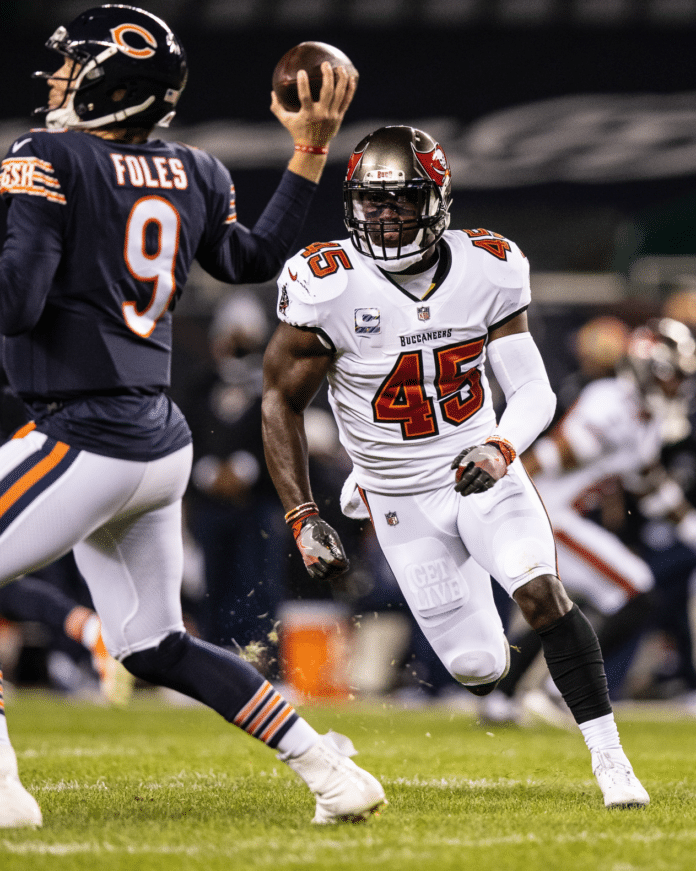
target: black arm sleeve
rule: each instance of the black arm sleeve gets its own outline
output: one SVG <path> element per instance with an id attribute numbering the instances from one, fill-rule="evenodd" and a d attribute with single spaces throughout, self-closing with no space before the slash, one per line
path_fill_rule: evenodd
<path id="1" fill-rule="evenodd" d="M 310 207 L 317 185 L 286 169 L 277 188 L 260 217 L 251 230 L 236 222 L 230 225 L 225 234 L 215 246 L 198 249 L 197 258 L 201 266 L 216 279 L 231 283 L 253 283 L 271 280 L 278 272 L 290 254 Z"/>
<path id="2" fill-rule="evenodd" d="M 40 317 L 62 255 L 62 234 L 60 228 L 60 206 L 48 203 L 39 198 L 13 197 L 7 217 L 7 234 L 0 258 L 0 334 L 11 336 L 27 331 L 35 326 Z"/>

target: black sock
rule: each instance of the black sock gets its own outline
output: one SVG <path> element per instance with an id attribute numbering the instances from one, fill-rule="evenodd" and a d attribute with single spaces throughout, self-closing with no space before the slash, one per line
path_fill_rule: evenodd
<path id="1" fill-rule="evenodd" d="M 63 633 L 65 620 L 77 603 L 68 597 L 52 583 L 30 576 L 18 578 L 0 589 L 0 611 L 7 619 L 19 622 L 36 622 L 45 624 Z"/>
<path id="2" fill-rule="evenodd" d="M 603 659 L 596 633 L 580 609 L 574 604 L 571 610 L 556 622 L 538 631 L 547 665 L 551 676 L 578 724 L 612 713 Z"/>

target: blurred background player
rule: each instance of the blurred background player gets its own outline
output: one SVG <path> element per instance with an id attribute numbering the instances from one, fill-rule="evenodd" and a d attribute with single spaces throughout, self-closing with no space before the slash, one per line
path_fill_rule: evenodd
<path id="1" fill-rule="evenodd" d="M 53 686 L 64 692 L 91 694 L 92 675 L 97 678 L 99 695 L 106 702 L 117 705 L 126 705 L 133 689 L 133 678 L 120 663 L 111 656 L 106 648 L 101 631 L 101 621 L 90 605 L 81 604 L 60 588 L 77 578 L 82 586 L 83 582 L 75 566 L 72 554 L 68 554 L 50 566 L 0 587 L 0 617 L 17 624 L 36 623 L 48 631 L 46 658 L 47 676 Z M 20 632 L 15 653 L 17 657 L 21 654 L 22 636 Z"/>
<path id="2" fill-rule="evenodd" d="M 316 795 L 315 823 L 364 818 L 385 801 L 380 782 L 349 760 L 350 746 L 317 733 L 255 668 L 230 652 L 194 638 L 185 629 L 181 607 L 182 551 L 182 502 L 192 463 L 191 433 L 181 412 L 167 395 L 171 357 L 172 309 L 186 282 L 194 257 L 208 273 L 229 283 L 262 282 L 274 277 L 296 238 L 325 164 L 329 143 L 339 128 L 356 87 L 343 68 L 336 77 L 325 63 L 320 99 L 313 103 L 306 72 L 298 78 L 301 110 L 287 113 L 273 96 L 271 110 L 292 135 L 295 151 L 276 190 L 253 229 L 237 222 L 235 193 L 229 173 L 219 161 L 204 151 L 148 137 L 156 124 L 169 124 L 187 80 L 186 54 L 177 37 L 160 18 L 130 6 L 108 5 L 91 9 L 57 29 L 46 45 L 62 58 L 58 72 L 42 74 L 49 88 L 45 130 L 32 130 L 17 139 L 3 163 L 2 192 L 9 202 L 7 236 L 0 260 L 0 331 L 4 336 L 4 363 L 10 385 L 25 403 L 33 420 L 0 448 L 0 581 L 6 582 L 73 551 L 100 618 L 106 647 L 133 675 L 204 702 L 236 726 L 275 749 Z M 0 721 L 0 826 L 41 825 L 41 810 L 20 782 L 3 712 Z"/>
<path id="3" fill-rule="evenodd" d="M 541 357 L 528 329 L 526 312 L 531 299 L 528 262 L 515 243 L 485 229 L 448 232 L 452 175 L 443 149 L 429 134 L 407 126 L 383 127 L 361 140 L 350 157 L 344 185 L 344 216 L 351 239 L 309 245 L 286 264 L 279 277 L 278 326 L 265 353 L 263 415 L 265 451 L 269 468 L 310 576 L 330 580 L 347 570 L 347 556 L 335 531 L 322 518 L 312 493 L 303 421 L 304 410 L 326 377 L 341 438 L 354 466 L 344 493 L 344 511 L 352 517 L 367 506 L 380 546 L 423 633 L 451 675 L 477 697 L 489 694 L 507 671 L 510 652 L 491 590 L 491 576 L 514 598 L 531 627 L 539 634 L 548 666 L 587 743 L 606 807 L 644 806 L 650 801 L 622 749 L 609 698 L 600 648 L 590 623 L 568 597 L 555 572 L 555 550 L 551 527 L 543 506 L 515 453 L 524 451 L 550 422 L 556 404 Z M 507 404 L 497 422 L 484 367 L 487 356 Z"/>
<path id="4" fill-rule="evenodd" d="M 601 360 L 592 369 L 601 375 L 588 381 L 573 404 L 552 430 L 525 452 L 522 458 L 548 510 L 556 539 L 559 573 L 568 589 L 583 602 L 587 602 L 599 619 L 598 637 L 606 659 L 637 640 L 655 609 L 655 579 L 650 565 L 621 539 L 626 513 L 624 493 L 632 494 L 643 516 L 671 522 L 677 535 L 693 553 L 696 513 L 678 483 L 662 465 L 661 456 L 671 406 L 680 405 L 696 371 L 696 342 L 686 326 L 669 318 L 655 319 L 628 334 L 624 352 L 614 358 L 615 373 L 609 378 Z M 512 700 L 522 677 L 541 649 L 535 634 L 530 632 L 514 640 L 510 671 L 482 707 L 487 718 L 494 720 L 518 720 L 521 714 Z M 610 329 L 607 338 L 590 344 L 610 350 L 602 358 L 609 363 L 615 351 L 621 351 L 623 331 L 613 322 L 597 319 L 581 329 L 579 347 L 599 330 Z M 521 705 L 551 721 L 563 722 L 562 716 L 538 692 L 523 697 Z M 621 672 L 626 672 L 630 652 Z"/>

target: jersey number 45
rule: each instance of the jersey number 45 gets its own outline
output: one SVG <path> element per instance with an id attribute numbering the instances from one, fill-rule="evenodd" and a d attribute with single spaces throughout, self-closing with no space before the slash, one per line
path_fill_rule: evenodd
<path id="1" fill-rule="evenodd" d="M 437 401 L 443 420 L 458 427 L 482 407 L 484 396 L 480 370 L 476 366 L 465 371 L 464 367 L 480 356 L 486 340 L 482 338 L 467 342 L 460 343 L 433 350 L 435 361 L 435 377 L 433 381 L 437 399 L 430 397 L 426 394 L 422 350 L 401 353 L 390 373 L 384 380 L 372 401 L 374 421 L 384 423 L 399 423 L 404 440 L 420 439 L 438 434 L 439 430 L 435 407 Z"/>

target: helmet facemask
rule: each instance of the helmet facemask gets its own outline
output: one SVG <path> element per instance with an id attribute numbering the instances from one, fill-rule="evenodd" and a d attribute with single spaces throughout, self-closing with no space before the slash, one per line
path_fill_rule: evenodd
<path id="1" fill-rule="evenodd" d="M 376 260 L 385 268 L 406 269 L 405 260 L 416 262 L 440 237 L 446 225 L 440 196 L 434 184 L 423 181 L 410 183 L 404 187 L 382 182 L 351 187 L 346 190 L 345 199 L 346 222 L 351 232 L 351 238 L 358 251 Z"/>

